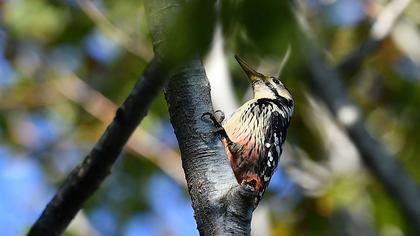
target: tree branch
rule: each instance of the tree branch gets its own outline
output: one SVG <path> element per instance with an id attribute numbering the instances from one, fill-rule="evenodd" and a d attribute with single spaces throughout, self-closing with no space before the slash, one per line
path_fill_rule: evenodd
<path id="1" fill-rule="evenodd" d="M 164 85 L 166 76 L 159 60 L 155 58 L 148 66 L 130 94 L 125 101 L 117 111 L 114 119 L 82 163 L 75 168 L 71 172 L 41 215 L 30 230 L 28 235 L 60 235 L 81 208 L 86 200 L 97 190 L 99 186 L 110 172 L 112 167 L 125 144 L 133 131 L 144 117 L 151 103 Z"/>
<path id="2" fill-rule="evenodd" d="M 140 158 L 142 157 L 150 161 L 156 165 L 166 174 L 171 177 L 181 186 L 186 188 L 186 184 L 184 174 L 181 165 L 181 159 L 179 153 L 143 129 L 140 128 L 132 134 L 127 143 L 127 148 L 134 153 Z M 55 80 L 48 86 L 54 86 L 62 95 L 81 106 L 84 110 L 104 123 L 111 123 L 115 112 L 119 107 L 99 92 L 91 87 L 75 75 L 73 74 L 69 74 L 64 78 L 59 80 Z"/>
<path id="3" fill-rule="evenodd" d="M 77 3 L 87 16 L 91 18 L 94 23 L 108 36 L 117 43 L 123 47 L 128 51 L 138 56 L 147 61 L 152 59 L 154 53 L 149 48 L 145 47 L 141 39 L 137 37 L 136 40 L 132 38 L 126 33 L 115 26 L 100 10 L 95 4 L 92 0 L 76 0 Z"/>
<path id="4" fill-rule="evenodd" d="M 415 183 L 405 172 L 396 158 L 390 154 L 384 145 L 368 131 L 363 118 L 357 105 L 352 102 L 349 97 L 342 81 L 344 81 L 337 70 L 328 65 L 327 60 L 325 59 L 321 50 L 313 41 L 314 36 L 311 32 L 305 19 L 295 10 L 295 15 L 299 23 L 302 34 L 303 49 L 307 60 L 306 65 L 308 72 L 307 79 L 314 92 L 324 101 L 336 120 L 345 130 L 360 152 L 363 162 L 373 175 L 376 176 L 390 196 L 400 208 L 402 212 L 415 229 L 420 232 L 420 195 L 420 191 Z M 379 40 L 387 35 L 395 21 L 409 3 L 409 0 L 393 0 L 389 5 L 392 20 L 382 20 L 388 23 L 387 27 L 383 28 L 382 34 L 376 33 L 382 37 L 375 37 Z M 358 64 L 369 54 L 365 53 L 357 58 Z M 382 25 L 380 16 L 377 21 Z M 383 19 L 389 19 L 387 14 Z M 395 8 L 396 6 L 397 10 L 391 10 Z"/>
<path id="5" fill-rule="evenodd" d="M 360 46 L 356 48 L 343 59 L 336 67 L 337 71 L 339 71 L 341 75 L 345 77 L 349 77 L 354 75 L 358 70 L 361 66 L 362 64 L 365 60 L 367 58 L 376 52 L 380 47 L 382 45 L 383 39 L 377 39 L 369 38 L 367 41 L 363 42 Z"/>
<path id="6" fill-rule="evenodd" d="M 415 183 L 406 174 L 395 157 L 390 154 L 387 150 L 368 130 L 357 106 L 349 99 L 341 78 L 338 73 L 329 66 L 321 53 L 314 50 L 314 47 L 308 46 L 305 51 L 309 54 L 307 65 L 309 72 L 307 78 L 315 93 L 321 97 L 335 117 L 338 123 L 344 127 L 351 139 L 357 147 L 367 168 L 379 179 L 388 193 L 397 203 L 406 217 L 417 231 L 420 231 L 420 201 L 420 192 Z"/>

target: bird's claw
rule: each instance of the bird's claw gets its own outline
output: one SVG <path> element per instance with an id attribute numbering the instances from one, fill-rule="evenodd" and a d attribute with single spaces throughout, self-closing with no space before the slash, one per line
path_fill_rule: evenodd
<path id="1" fill-rule="evenodd" d="M 216 110 L 214 113 L 215 119 L 220 123 L 222 123 L 224 121 L 225 117 L 225 116 L 224 112 L 220 110 Z"/>
<path id="2" fill-rule="evenodd" d="M 206 112 L 202 114 L 201 118 L 203 121 L 205 116 L 209 116 L 210 119 L 213 115 L 213 114 L 209 112 Z"/>
<path id="3" fill-rule="evenodd" d="M 215 115 L 209 112 L 206 112 L 202 114 L 201 119 L 204 120 L 205 116 L 208 116 L 213 123 L 213 124 L 216 128 L 217 129 L 223 128 L 222 127 L 220 119 L 217 119 Z M 215 113 L 220 113 L 220 111 L 223 115 L 221 117 L 222 121 L 224 118 L 224 113 L 219 110 L 218 110 L 214 113 L 217 114 Z"/>

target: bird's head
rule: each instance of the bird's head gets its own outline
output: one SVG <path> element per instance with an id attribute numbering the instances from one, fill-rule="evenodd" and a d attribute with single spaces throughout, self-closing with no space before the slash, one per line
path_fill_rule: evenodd
<path id="1" fill-rule="evenodd" d="M 254 96 L 255 99 L 263 98 L 274 99 L 280 99 L 282 98 L 292 102 L 292 97 L 289 91 L 279 79 L 275 77 L 271 76 L 267 76 L 260 73 L 256 71 L 252 68 L 242 59 L 238 56 L 234 56 L 240 65 L 247 75 L 250 81 L 253 88 Z"/>

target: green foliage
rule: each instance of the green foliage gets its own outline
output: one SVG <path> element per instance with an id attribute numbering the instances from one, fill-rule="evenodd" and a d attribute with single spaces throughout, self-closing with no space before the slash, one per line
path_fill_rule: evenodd
<path id="1" fill-rule="evenodd" d="M 14 33 L 17 37 L 24 38 L 29 38 L 45 42 L 47 42 L 60 34 L 64 26 L 70 18 L 67 10 L 62 8 L 56 7 L 49 4 L 45 0 L 33 1 L 16 0 L 18 1 L 12 1 L 6 5 L 4 10 L 5 14 L 5 22 L 9 28 L 10 32 Z"/>
<path id="2" fill-rule="evenodd" d="M 164 53 L 170 61 L 181 61 L 191 57 L 198 53 L 203 56 L 208 49 L 211 41 L 215 22 L 215 15 L 214 0 L 204 0 L 202 1 L 188 1 L 185 3 L 181 3 L 182 7 L 181 11 L 176 13 L 173 19 L 171 19 L 171 25 L 169 29 L 167 29 L 167 36 L 166 43 L 164 43 Z"/>

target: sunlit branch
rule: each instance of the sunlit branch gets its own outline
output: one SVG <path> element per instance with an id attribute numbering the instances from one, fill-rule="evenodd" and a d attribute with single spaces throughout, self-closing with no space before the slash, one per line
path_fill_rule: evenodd
<path id="1" fill-rule="evenodd" d="M 140 129 L 137 129 L 130 138 L 127 144 L 129 150 L 147 159 L 155 164 L 164 172 L 182 186 L 186 187 L 185 177 L 181 167 L 181 159 L 179 154 L 170 147 L 163 143 L 155 137 L 144 130 Z M 113 115 L 118 108 L 114 103 L 99 92 L 92 88 L 82 80 L 73 74 L 69 74 L 65 79 L 54 81 L 54 87 L 67 98 L 76 103 L 81 105 L 85 111 L 105 123 L 108 123 L 112 121 Z"/>
<path id="2" fill-rule="evenodd" d="M 143 42 L 138 38 L 135 40 L 126 33 L 122 31 L 112 24 L 112 23 L 91 0 L 75 0 L 81 8 L 96 24 L 103 32 L 113 40 L 133 54 L 138 56 L 147 61 L 151 60 L 153 56 L 153 52 L 149 48 L 145 46 L 145 42 Z"/>
<path id="3" fill-rule="evenodd" d="M 207 76 L 211 85 L 211 90 L 212 100 L 215 110 L 220 110 L 224 111 L 228 115 L 234 112 L 238 107 L 237 99 L 235 97 L 234 90 L 232 84 L 232 79 L 229 73 L 227 64 L 226 57 L 224 50 L 224 41 L 222 33 L 222 27 L 220 23 L 218 23 L 214 32 L 212 46 L 209 52 L 204 61 L 204 67 L 205 67 Z"/>
<path id="4" fill-rule="evenodd" d="M 72 235 L 89 236 L 100 236 L 99 232 L 95 229 L 89 220 L 87 215 L 85 214 L 83 210 L 82 210 L 78 212 L 74 218 L 74 219 L 69 225 L 66 231 L 66 233 L 68 233 Z"/>
<path id="5" fill-rule="evenodd" d="M 336 67 L 339 72 L 344 76 L 350 76 L 356 73 L 362 64 L 365 59 L 370 56 L 377 51 L 380 47 L 383 41 L 390 33 L 393 27 L 403 13 L 405 9 L 410 5 L 411 0 L 394 0 L 387 4 L 377 17 L 371 28 L 369 38 L 358 47 L 348 54 Z"/>

